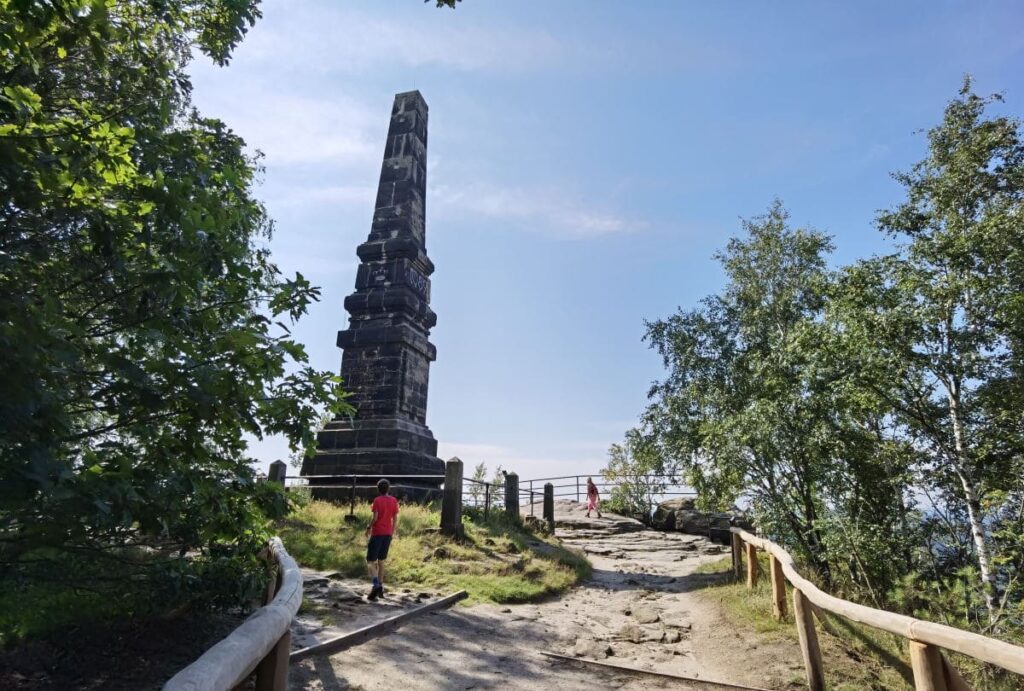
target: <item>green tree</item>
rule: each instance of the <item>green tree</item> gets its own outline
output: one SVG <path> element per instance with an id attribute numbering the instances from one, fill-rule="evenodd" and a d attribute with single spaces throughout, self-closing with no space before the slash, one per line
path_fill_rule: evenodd
<path id="1" fill-rule="evenodd" d="M 622 444 L 613 444 L 609 447 L 607 464 L 601 471 L 602 477 L 613 486 L 606 501 L 608 510 L 637 518 L 645 523 L 650 524 L 657 498 L 663 495 L 669 485 L 675 483 L 678 469 L 672 459 L 663 457 L 634 429 L 627 433 Z"/>
<path id="2" fill-rule="evenodd" d="M 474 471 L 472 477 L 473 482 L 470 485 L 468 493 L 474 506 L 478 506 L 482 504 L 486 494 L 487 470 L 485 462 L 480 462 L 474 467 Z"/>
<path id="3" fill-rule="evenodd" d="M 902 501 L 902 487 L 895 487 L 875 459 L 870 419 L 834 384 L 841 379 L 841 364 L 827 347 L 830 337 L 823 316 L 831 278 L 825 260 L 832 247 L 830 239 L 819 231 L 789 228 L 787 211 L 776 201 L 765 215 L 744 223 L 745 236 L 730 240 L 725 251 L 717 255 L 727 274 L 723 293 L 705 298 L 699 308 L 648 324 L 647 338 L 663 358 L 669 375 L 650 390 L 654 401 L 643 416 L 642 434 L 661 456 L 676 461 L 705 508 L 728 508 L 743 494 L 750 500 L 762 530 L 798 550 L 829 585 L 835 581 L 837 542 L 828 538 L 825 519 L 844 518 L 844 527 L 888 521 Z M 868 571 L 859 567 L 860 578 Z"/>
<path id="4" fill-rule="evenodd" d="M 901 242 L 897 253 L 861 262 L 846 270 L 835 308 L 842 330 L 859 343 L 861 370 L 872 373 L 862 381 L 887 402 L 908 435 L 924 452 L 920 480 L 952 499 L 958 496 L 965 511 L 985 605 L 991 619 L 996 617 L 1000 585 L 1009 583 L 999 571 L 988 528 L 1007 492 L 1019 492 L 1020 460 L 1024 446 L 1024 431 L 1021 424 L 1021 347 L 1024 328 L 1024 151 L 1019 122 L 1007 117 L 985 117 L 985 110 L 1000 97 L 981 98 L 973 93 L 966 79 L 958 97 L 947 105 L 942 122 L 928 132 L 928 155 L 908 172 L 895 175 L 908 195 L 903 203 L 879 216 L 879 229 Z"/>
<path id="5" fill-rule="evenodd" d="M 255 483 L 243 435 L 284 434 L 293 449 L 312 447 L 319 410 L 340 411 L 337 376 L 310 368 L 304 349 L 287 329 L 320 294 L 302 275 L 283 277 L 265 249 L 273 226 L 252 192 L 259 170 L 239 139 L 221 122 L 203 117 L 190 106 L 187 65 L 195 50 L 223 65 L 259 14 L 256 0 L 123 0 L 58 0 L 41 4 L 0 0 L 0 219 L 0 478 L 0 570 L 54 574 L 51 560 L 84 555 L 133 563 L 140 583 L 153 573 L 176 574 L 180 588 L 196 583 L 187 573 L 211 573 L 212 564 L 234 564 L 252 575 L 267 519 L 285 509 L 284 497 L 270 486 Z M 147 547 L 148 558 L 128 558 L 123 548 Z"/>

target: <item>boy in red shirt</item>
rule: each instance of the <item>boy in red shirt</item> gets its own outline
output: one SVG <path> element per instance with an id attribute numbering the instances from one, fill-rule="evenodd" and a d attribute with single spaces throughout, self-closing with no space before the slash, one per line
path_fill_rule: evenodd
<path id="1" fill-rule="evenodd" d="M 372 588 L 368 597 L 371 601 L 384 596 L 383 582 L 384 578 L 384 562 L 387 556 L 390 544 L 395 532 L 399 507 L 397 500 L 388 494 L 390 485 L 387 479 L 382 479 L 376 484 L 380 495 L 375 498 L 371 506 L 372 516 L 370 524 L 365 531 L 368 539 L 367 554 L 368 571 L 372 581 Z"/>

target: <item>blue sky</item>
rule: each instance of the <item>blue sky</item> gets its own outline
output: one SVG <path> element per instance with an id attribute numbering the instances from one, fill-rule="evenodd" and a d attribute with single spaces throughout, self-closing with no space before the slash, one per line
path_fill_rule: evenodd
<path id="1" fill-rule="evenodd" d="M 337 371 L 341 362 L 334 335 L 348 323 L 341 301 L 354 288 L 357 246 L 368 233 L 393 94 L 419 88 L 430 107 L 427 218 L 427 251 L 437 267 L 432 290 L 438 358 L 431 371 L 428 423 L 439 441 L 439 455 L 516 470 L 523 477 L 595 472 L 643 408 L 649 383 L 662 375 L 661 363 L 642 341 L 645 319 L 660 318 L 721 288 L 722 276 L 711 255 L 740 229 L 739 219 L 764 212 L 776 195 L 785 201 L 795 225 L 818 227 L 836 237 L 836 265 L 885 250 L 885 240 L 872 226 L 876 211 L 900 200 L 902 191 L 888 175 L 922 158 L 925 142 L 918 130 L 934 125 L 966 72 L 974 75 L 978 92 L 1003 91 L 1006 112 L 1024 114 L 1024 2 L 753 2 L 464 0 L 455 12 L 415 0 L 271 0 L 227 69 L 199 60 L 192 65 L 195 103 L 204 114 L 221 118 L 266 156 L 261 194 L 278 226 L 271 250 L 284 272 L 300 271 L 324 289 L 322 299 L 294 331 L 318 367 Z M 288 453 L 279 439 L 252 447 L 264 464 Z"/>

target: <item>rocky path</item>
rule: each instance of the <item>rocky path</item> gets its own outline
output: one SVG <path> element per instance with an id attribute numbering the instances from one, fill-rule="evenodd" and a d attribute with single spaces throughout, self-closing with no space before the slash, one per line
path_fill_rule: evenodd
<path id="1" fill-rule="evenodd" d="M 690 683 L 554 660 L 541 654 L 548 652 L 659 672 L 762 688 L 781 689 L 800 675 L 799 651 L 787 642 L 766 643 L 751 632 L 739 632 L 727 624 L 711 599 L 694 592 L 716 577 L 693 573 L 700 564 L 722 558 L 727 550 L 701 537 L 647 530 L 638 522 L 618 516 L 587 519 L 578 503 L 559 502 L 556 509 L 557 534 L 568 544 L 586 552 L 595 568 L 590 580 L 560 598 L 541 603 L 509 606 L 477 605 L 430 614 L 403 627 L 398 632 L 337 655 L 306 660 L 293 668 L 293 687 L 308 689 L 517 689 L 556 688 L 687 689 L 721 688 L 698 682 Z M 293 629 L 294 645 L 302 647 L 389 616 L 437 593 L 400 592 L 383 604 L 367 605 L 359 595 L 364 586 L 312 574 L 307 592 L 337 615 L 301 616 Z"/>

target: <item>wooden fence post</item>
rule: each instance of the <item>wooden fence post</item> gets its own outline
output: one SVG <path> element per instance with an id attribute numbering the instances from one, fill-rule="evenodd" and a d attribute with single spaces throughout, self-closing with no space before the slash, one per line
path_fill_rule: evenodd
<path id="1" fill-rule="evenodd" d="M 781 563 L 773 554 L 769 553 L 769 558 L 773 599 L 773 613 L 775 618 L 780 621 L 784 619 L 786 614 L 786 583 L 782 568 Z"/>
<path id="2" fill-rule="evenodd" d="M 814 617 L 811 605 L 800 590 L 794 587 L 793 593 L 794 611 L 801 649 L 807 676 L 809 691 L 824 691 L 825 688 L 820 648 L 818 642 L 814 621 Z"/>
<path id="3" fill-rule="evenodd" d="M 461 518 L 462 506 L 463 462 L 455 457 L 446 462 L 444 486 L 442 497 L 441 518 L 441 533 L 461 539 L 465 536 Z"/>
<path id="4" fill-rule="evenodd" d="M 513 472 L 508 472 L 505 477 L 505 509 L 507 514 L 514 519 L 519 519 L 519 479 L 517 474 Z"/>
<path id="5" fill-rule="evenodd" d="M 758 578 L 758 574 L 759 570 L 756 552 L 756 548 L 753 544 L 747 543 L 746 548 L 747 556 L 747 585 L 748 589 L 753 589 L 756 585 Z"/>
<path id="6" fill-rule="evenodd" d="M 256 668 L 256 691 L 287 691 L 288 687 L 289 658 L 290 652 L 290 631 L 286 631 L 279 640 L 275 646 L 259 663 Z"/>
<path id="7" fill-rule="evenodd" d="M 549 482 L 544 484 L 543 507 L 543 517 L 547 523 L 552 536 L 555 531 L 554 506 L 554 485 Z"/>
<path id="8" fill-rule="evenodd" d="M 940 650 L 934 646 L 911 640 L 909 642 L 911 661 L 914 677 L 916 691 L 948 691 L 943 666 L 943 661 Z"/>
<path id="9" fill-rule="evenodd" d="M 732 532 L 732 549 L 734 578 L 737 582 L 740 579 L 742 570 L 742 538 L 737 534 Z"/>

